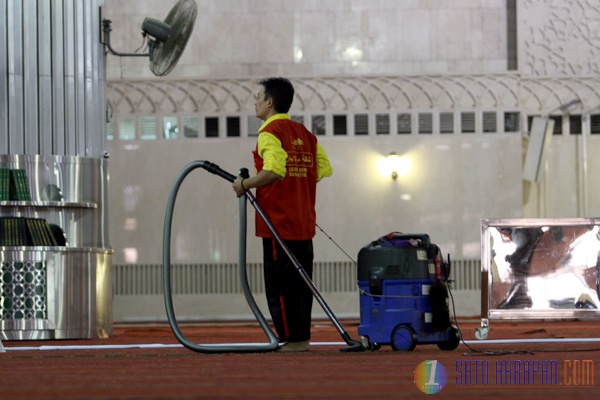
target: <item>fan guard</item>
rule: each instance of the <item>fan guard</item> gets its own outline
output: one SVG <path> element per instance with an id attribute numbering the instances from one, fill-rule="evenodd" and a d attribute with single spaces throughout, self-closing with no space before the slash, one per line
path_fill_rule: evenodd
<path id="1" fill-rule="evenodd" d="M 170 26 L 171 31 L 166 41 L 162 42 L 158 40 L 151 42 L 150 59 L 150 69 L 155 75 L 160 76 L 167 75 L 176 65 L 185 48 L 193 30 L 197 14 L 197 5 L 195 1 L 191 0 L 180 0 L 171 10 L 164 21 L 166 25 Z"/>
<path id="2" fill-rule="evenodd" d="M 155 76 L 164 76 L 171 72 L 181 57 L 193 30 L 197 14 L 197 5 L 195 0 L 179 0 L 171 10 L 163 22 L 152 18 L 145 18 L 142 25 L 143 36 L 149 36 L 149 53 L 121 53 L 116 51 L 112 48 L 110 43 L 111 21 L 103 19 L 104 42 L 102 42 L 111 54 L 121 56 L 148 56 L 150 60 L 149 68 Z"/>

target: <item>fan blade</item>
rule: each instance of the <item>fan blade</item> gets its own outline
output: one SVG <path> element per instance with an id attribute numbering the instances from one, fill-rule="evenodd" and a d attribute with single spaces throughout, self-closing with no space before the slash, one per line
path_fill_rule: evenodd
<path id="1" fill-rule="evenodd" d="M 150 62 L 150 70 L 157 76 L 164 76 L 171 72 L 181 57 L 193 30 L 197 14 L 197 3 L 193 0 L 179 0 L 166 17 L 164 21 L 171 28 L 171 32 L 168 38 L 165 42 L 157 42 L 152 52 L 152 56 Z"/>

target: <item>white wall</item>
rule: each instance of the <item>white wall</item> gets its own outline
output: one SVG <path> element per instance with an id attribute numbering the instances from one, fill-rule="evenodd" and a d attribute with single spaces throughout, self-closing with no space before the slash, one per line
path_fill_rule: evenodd
<path id="1" fill-rule="evenodd" d="M 345 138 L 323 137 L 320 141 L 328 152 L 335 172 L 333 176 L 321 182 L 318 187 L 318 224 L 354 257 L 362 246 L 389 232 L 429 233 L 433 241 L 456 258 L 480 258 L 479 222 L 480 218 L 512 218 L 521 216 L 521 169 L 519 163 L 504 163 L 505 158 L 520 159 L 520 138 L 516 135 L 489 137 L 440 137 Z M 235 174 L 242 166 L 252 169 L 251 150 L 254 146 L 254 139 L 242 139 L 159 142 L 115 142 L 110 145 L 111 238 L 118 246 L 113 262 L 158 263 L 161 259 L 162 229 L 168 193 L 179 171 L 189 162 L 196 160 L 208 160 Z M 200 168 L 188 177 L 178 196 L 173 227 L 173 262 L 235 262 L 237 258 L 237 226 L 238 202 L 228 182 Z M 389 175 L 382 176 L 377 165 L 391 150 L 408 155 L 413 167 L 408 175 L 399 177 L 395 182 Z M 323 261 L 347 260 L 345 256 L 320 232 L 316 238 L 316 259 Z M 255 241 L 249 247 L 249 261 L 260 261 L 260 245 Z M 125 260 L 125 248 L 137 250 L 137 259 Z M 248 231 L 253 237 L 253 224 Z"/>
<path id="2" fill-rule="evenodd" d="M 506 71 L 506 0 L 441 0 L 435 1 L 353 0 L 198 0 L 198 16 L 193 34 L 173 76 L 200 79 L 261 77 L 271 75 L 285 75 L 289 77 L 444 74 L 475 73 L 497 73 Z M 133 51 L 142 44 L 140 26 L 145 16 L 164 20 L 175 1 L 151 0 L 107 0 L 104 15 L 113 22 L 113 48 L 122 51 Z M 151 77 L 144 59 L 126 58 L 108 63 L 108 79 L 138 79 Z"/>
<path id="3" fill-rule="evenodd" d="M 569 0 L 556 7 L 543 0 L 518 1 L 518 71 L 508 71 L 507 10 L 505 0 L 375 1 L 345 0 L 198 0 L 199 14 L 194 34 L 177 68 L 167 78 L 155 79 L 148 70 L 148 59 L 108 57 L 107 69 L 113 122 L 123 117 L 186 115 L 242 116 L 242 121 L 252 113 L 252 79 L 272 75 L 286 75 L 299 83 L 302 102 L 295 111 L 305 114 L 362 113 L 445 112 L 482 111 L 515 111 L 521 114 L 521 132 L 484 134 L 479 127 L 475 135 L 439 135 L 400 135 L 356 137 L 320 137 L 332 160 L 336 174 L 319 185 L 318 222 L 353 257 L 364 244 L 390 231 L 425 232 L 454 258 L 480 258 L 479 218 L 599 216 L 600 192 L 594 185 L 600 167 L 592 155 L 599 151 L 598 135 L 569 135 L 566 121 L 564 134 L 552 139 L 544 181 L 531 183 L 521 181 L 523 149 L 522 135 L 526 136 L 528 115 L 584 115 L 584 120 L 600 106 L 599 55 L 595 18 L 600 8 L 583 0 Z M 206 159 L 234 173 L 241 166 L 251 167 L 250 151 L 255 142 L 244 133 L 242 138 L 110 142 L 110 231 L 115 250 L 114 263 L 160 263 L 163 220 L 168 192 L 178 172 L 191 160 Z M 173 262 L 233 262 L 237 256 L 237 202 L 227 182 L 200 170 L 189 178 L 179 195 L 173 237 Z M 103 13 L 113 21 L 113 47 L 125 52 L 141 45 L 140 25 L 144 15 L 163 19 L 173 3 L 155 0 L 107 0 Z M 413 162 L 412 174 L 394 181 L 376 171 L 378 160 L 391 151 L 409 154 Z M 320 231 L 315 240 L 318 261 L 346 260 L 341 252 Z M 260 245 L 250 234 L 248 261 L 260 260 Z M 577 97 L 582 103 L 562 112 L 560 107 Z"/>

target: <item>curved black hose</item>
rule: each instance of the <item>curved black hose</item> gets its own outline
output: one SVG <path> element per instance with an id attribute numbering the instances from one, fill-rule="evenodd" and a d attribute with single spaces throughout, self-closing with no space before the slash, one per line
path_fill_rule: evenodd
<path id="1" fill-rule="evenodd" d="M 172 187 L 167 204 L 163 234 L 163 283 L 165 304 L 168 321 L 175 336 L 182 345 L 194 351 L 206 353 L 247 352 L 262 352 L 273 351 L 278 348 L 278 340 L 255 302 L 248 284 L 246 270 L 246 196 L 240 197 L 240 227 L 239 231 L 240 245 L 238 268 L 243 292 L 248 303 L 259 324 L 269 339 L 269 344 L 214 344 L 200 345 L 188 340 L 179 327 L 175 314 L 171 290 L 170 254 L 172 219 L 177 194 L 183 181 L 190 172 L 198 168 L 203 168 L 232 182 L 236 177 L 224 171 L 214 164 L 206 161 L 195 161 L 188 164 L 178 175 Z"/>

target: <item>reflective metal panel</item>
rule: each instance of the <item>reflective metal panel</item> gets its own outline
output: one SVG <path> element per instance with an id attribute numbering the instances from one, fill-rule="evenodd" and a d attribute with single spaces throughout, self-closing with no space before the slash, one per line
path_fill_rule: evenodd
<path id="1" fill-rule="evenodd" d="M 32 202 L 3 202 L 0 215 L 11 216 L 28 216 L 47 219 L 51 223 L 61 226 L 66 235 L 68 246 L 75 247 L 109 248 L 106 211 L 105 207 L 107 200 L 106 186 L 107 182 L 107 160 L 101 159 L 66 156 L 17 155 L 0 155 L 0 168 L 15 168 L 24 169 L 28 175 Z"/>
<path id="2" fill-rule="evenodd" d="M 111 252 L 103 250 L 67 248 L 41 249 L 24 248 L 16 249 L 0 248 L 2 287 L 0 294 L 0 338 L 4 340 L 21 340 L 87 338 L 104 338 L 110 336 L 112 329 L 112 277 L 110 265 Z"/>
<path id="3" fill-rule="evenodd" d="M 574 219 L 522 219 L 482 220 L 482 318 L 514 319 L 519 318 L 600 318 L 600 285 L 599 280 L 600 258 L 600 218 L 576 218 Z"/>
<path id="4" fill-rule="evenodd" d="M 107 169 L 106 160 L 102 159 L 67 156 L 32 155 L 0 155 L 0 168 L 21 169 L 26 172 L 31 200 L 16 200 L 0 201 L 0 217 L 15 217 L 40 218 L 60 228 L 65 244 L 56 246 L 0 246 L 0 338 L 16 340 L 106 337 L 112 332 L 112 286 L 111 257 L 113 252 L 108 242 L 108 235 L 106 211 L 107 193 Z M 28 226 L 30 237 L 35 235 L 36 229 Z"/>

